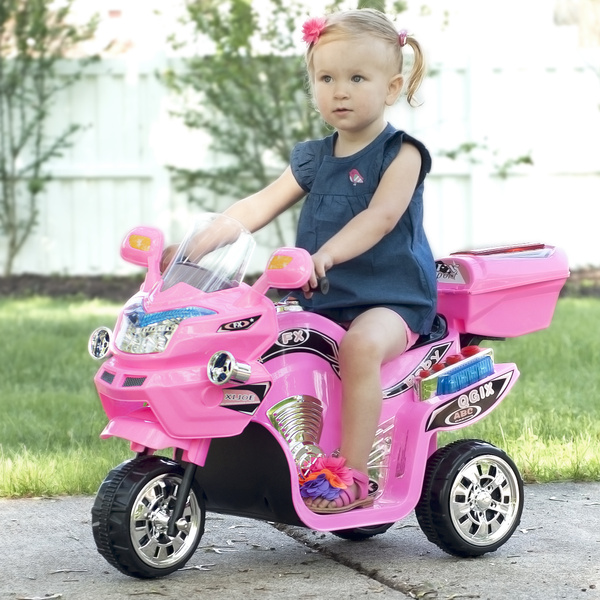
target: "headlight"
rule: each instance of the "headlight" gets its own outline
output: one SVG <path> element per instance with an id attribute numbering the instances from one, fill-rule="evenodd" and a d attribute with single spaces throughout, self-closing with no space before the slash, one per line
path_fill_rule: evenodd
<path id="1" fill-rule="evenodd" d="M 146 313 L 140 303 L 132 306 L 124 311 L 122 322 L 116 340 L 116 345 L 121 351 L 134 354 L 160 353 L 164 351 L 180 323 L 187 318 L 216 314 L 213 310 L 197 307 L 191 307 L 153 313 Z"/>

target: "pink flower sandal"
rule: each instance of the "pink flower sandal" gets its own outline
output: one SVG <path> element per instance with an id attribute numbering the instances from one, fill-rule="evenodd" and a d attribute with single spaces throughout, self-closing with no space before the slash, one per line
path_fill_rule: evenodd
<path id="1" fill-rule="evenodd" d="M 367 475 L 357 470 L 345 467 L 345 459 L 336 457 L 324 457 L 316 460 L 308 473 L 300 476 L 300 491 L 303 498 L 316 500 L 322 499 L 331 501 L 336 505 L 323 507 L 307 505 L 313 512 L 320 514 L 333 514 L 346 512 L 356 508 L 369 506 L 373 505 L 373 498 L 369 496 L 369 480 Z M 354 483 L 358 488 L 358 495 L 354 489 L 348 490 Z"/>

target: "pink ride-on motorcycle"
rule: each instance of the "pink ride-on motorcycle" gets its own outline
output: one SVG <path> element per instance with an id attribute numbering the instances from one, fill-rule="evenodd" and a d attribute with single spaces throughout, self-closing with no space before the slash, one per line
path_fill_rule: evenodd
<path id="1" fill-rule="evenodd" d="M 319 456 L 332 454 L 340 443 L 340 396 L 338 346 L 344 331 L 336 322 L 300 309 L 292 299 L 275 303 L 267 295 L 268 289 L 297 290 L 308 280 L 312 267 L 310 256 L 299 248 L 282 248 L 273 253 L 264 272 L 252 286 L 241 282 L 254 242 L 239 223 L 221 215 L 205 214 L 180 245 L 176 257 L 162 276 L 159 269 L 164 237 L 157 229 L 140 227 L 127 234 L 120 251 L 123 259 L 148 269 L 141 291 L 128 301 L 118 318 L 114 336 L 107 327 L 96 330 L 90 339 L 90 354 L 105 359 L 94 380 L 109 421 L 101 436 L 127 439 L 136 456 L 113 469 L 100 486 L 92 511 L 94 536 L 99 552 L 115 567 L 128 575 L 144 578 L 164 576 L 183 566 L 192 556 L 203 534 L 206 510 L 329 531 L 342 538 L 360 540 L 382 533 L 414 510 L 427 539 L 454 556 L 472 557 L 496 550 L 510 538 L 519 523 L 523 507 L 523 484 L 515 464 L 503 450 L 481 440 L 462 440 L 437 448 L 438 433 L 472 425 L 500 404 L 520 375 L 515 364 L 495 364 L 492 350 L 479 346 L 482 340 L 519 336 L 548 326 L 568 270 L 565 254 L 555 247 L 537 244 L 454 254 L 438 262 L 439 313 L 433 330 L 406 353 L 382 367 L 383 410 L 368 466 L 373 505 L 334 515 L 317 515 L 303 504 L 298 478 Z M 154 453 L 172 447 L 172 460 Z"/>

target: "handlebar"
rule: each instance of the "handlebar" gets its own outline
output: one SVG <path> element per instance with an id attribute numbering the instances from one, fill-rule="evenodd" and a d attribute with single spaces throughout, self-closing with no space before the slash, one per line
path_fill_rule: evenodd
<path id="1" fill-rule="evenodd" d="M 321 293 L 325 295 L 329 292 L 329 282 L 328 278 L 325 276 L 317 279 L 317 288 L 314 289 L 317 290 Z"/>
<path id="2" fill-rule="evenodd" d="M 310 291 L 326 294 L 329 292 L 329 279 L 325 276 L 317 279 L 317 286 Z M 289 299 L 294 299 L 297 294 L 303 294 L 303 290 L 300 288 L 290 291 L 282 301 Z"/>

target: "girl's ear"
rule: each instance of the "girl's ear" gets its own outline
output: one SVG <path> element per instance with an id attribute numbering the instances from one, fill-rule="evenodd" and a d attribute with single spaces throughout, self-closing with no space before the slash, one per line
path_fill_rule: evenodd
<path id="1" fill-rule="evenodd" d="M 386 106 L 392 106 L 396 102 L 399 96 L 402 91 L 404 83 L 404 79 L 401 74 L 397 74 L 389 81 L 388 88 L 388 94 L 386 98 Z"/>

